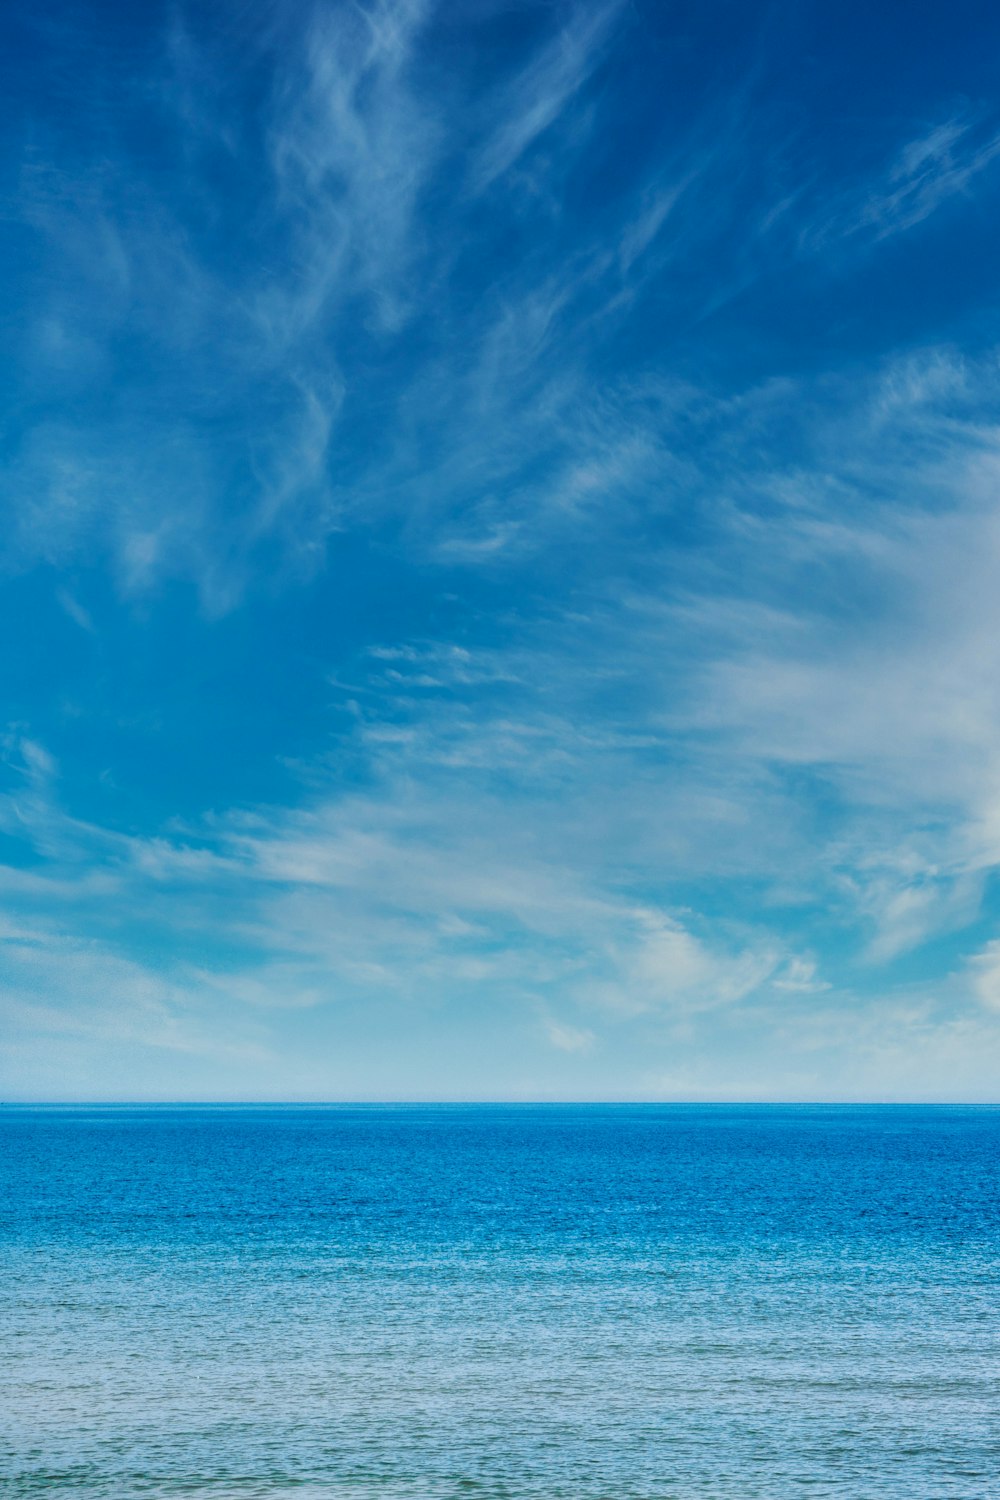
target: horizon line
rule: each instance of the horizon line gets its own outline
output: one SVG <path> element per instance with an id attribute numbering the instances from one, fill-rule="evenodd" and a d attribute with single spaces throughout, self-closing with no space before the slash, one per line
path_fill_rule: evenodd
<path id="1" fill-rule="evenodd" d="M 999 1108 L 1000 1099 L 863 1098 L 859 1099 L 737 1098 L 640 1099 L 505 1099 L 434 1098 L 280 1099 L 105 1099 L 97 1098 L 0 1100 L 0 1109 L 158 1108 L 199 1109 L 496 1108 L 733 1108 Z"/>

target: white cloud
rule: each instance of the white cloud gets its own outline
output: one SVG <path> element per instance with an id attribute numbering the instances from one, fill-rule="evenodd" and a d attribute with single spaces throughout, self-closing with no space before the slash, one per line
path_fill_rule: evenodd
<path id="1" fill-rule="evenodd" d="M 821 978 L 815 960 L 795 956 L 789 959 L 771 980 L 773 989 L 780 992 L 785 991 L 797 994 L 817 994 L 831 987 L 829 983 Z"/>
<path id="2" fill-rule="evenodd" d="M 545 1022 L 546 1034 L 551 1045 L 558 1050 L 572 1054 L 586 1053 L 592 1051 L 596 1039 L 593 1031 L 573 1026 L 550 1019 Z"/>
<path id="3" fill-rule="evenodd" d="M 603 57 L 609 33 L 621 7 L 618 3 L 590 8 L 580 7 L 557 35 L 506 88 L 500 101 L 490 101 L 490 115 L 501 118 L 476 160 L 473 176 L 476 187 L 481 192 L 516 164 L 526 151 L 557 121 Z"/>
<path id="4" fill-rule="evenodd" d="M 796 231 L 799 247 L 811 253 L 829 254 L 854 243 L 868 247 L 912 230 L 956 198 L 967 195 L 973 183 L 990 169 L 1000 156 L 1000 136 L 995 121 L 982 113 L 955 114 L 926 127 L 894 150 L 890 158 L 868 176 L 839 188 L 812 216 L 802 215 Z"/>
<path id="5" fill-rule="evenodd" d="M 713 948 L 695 936 L 675 918 L 654 911 L 640 910 L 618 926 L 609 943 L 610 975 L 606 980 L 586 980 L 580 992 L 590 1003 L 629 1015 L 662 1010 L 683 1014 L 732 1006 L 762 986 L 774 971 L 780 955 L 762 946 L 732 952 L 720 946 Z"/>
<path id="6" fill-rule="evenodd" d="M 1000 1011 L 1000 940 L 993 940 L 970 958 L 969 965 L 973 990 L 979 1001 L 990 1010 Z"/>
<path id="7" fill-rule="evenodd" d="M 870 197 L 859 213 L 856 228 L 871 227 L 880 238 L 911 228 L 934 213 L 946 200 L 965 191 L 973 179 L 1000 157 L 1000 133 L 982 133 L 969 118 L 953 117 L 938 124 L 905 145 L 890 168 L 885 186 Z"/>

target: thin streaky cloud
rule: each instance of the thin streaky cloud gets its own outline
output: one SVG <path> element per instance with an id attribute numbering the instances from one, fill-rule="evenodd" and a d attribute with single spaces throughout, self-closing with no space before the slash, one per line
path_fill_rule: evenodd
<path id="1" fill-rule="evenodd" d="M 580 6 L 553 39 L 503 91 L 490 110 L 501 118 L 475 161 L 472 174 L 473 187 L 481 193 L 512 168 L 530 147 L 558 120 L 602 61 L 609 37 L 624 8 L 618 3 L 590 8 Z"/>

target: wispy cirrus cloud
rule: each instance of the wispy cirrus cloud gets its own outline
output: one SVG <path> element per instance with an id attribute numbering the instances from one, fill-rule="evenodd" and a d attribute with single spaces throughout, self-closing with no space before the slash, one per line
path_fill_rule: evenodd
<path id="1" fill-rule="evenodd" d="M 604 58 L 612 29 L 621 16 L 622 5 L 616 2 L 572 11 L 552 40 L 546 41 L 524 68 L 499 90 L 499 99 L 491 103 L 490 114 L 500 121 L 489 133 L 474 162 L 472 178 L 475 189 L 482 192 L 519 162 L 528 150 L 559 120 Z"/>
<path id="2" fill-rule="evenodd" d="M 751 67 L 726 108 L 712 92 L 627 173 L 600 212 L 569 211 L 612 96 L 593 87 L 597 71 L 620 68 L 633 23 L 619 7 L 576 6 L 530 28 L 477 98 L 434 62 L 439 12 L 423 2 L 362 7 L 318 6 L 283 22 L 255 20 L 236 60 L 194 19 L 174 21 L 119 108 L 86 129 L 72 148 L 38 132 L 14 205 L 55 274 L 28 301 L 20 359 L 37 397 L 21 414 L 9 476 L 13 508 L 7 555 L 69 566 L 96 555 L 110 559 L 124 593 L 138 597 L 170 578 L 195 578 L 210 613 L 230 611 L 264 570 L 305 577 L 322 567 L 328 539 L 344 527 L 405 525 L 446 562 L 475 567 L 526 545 L 559 546 L 559 518 L 601 514 L 601 527 L 616 532 L 635 497 L 683 482 L 685 436 L 670 434 L 640 391 L 649 374 L 605 353 L 640 330 L 649 295 L 682 328 L 795 265 L 788 225 L 808 220 L 808 169 L 774 139 Z M 883 237 L 916 226 L 940 204 L 984 179 L 997 143 L 972 112 L 952 116 L 901 145 L 876 180 L 837 186 L 841 206 L 819 238 Z M 159 161 L 136 134 L 134 112 L 150 97 Z M 536 175 L 554 197 L 531 193 L 517 174 L 542 146 Z M 501 247 L 514 223 L 525 244 L 512 258 Z M 690 377 L 654 361 L 660 386 Z"/>
<path id="3" fill-rule="evenodd" d="M 986 124 L 968 116 L 956 115 L 937 124 L 905 145 L 892 164 L 882 187 L 873 193 L 859 212 L 856 225 L 857 230 L 870 229 L 880 238 L 910 229 L 925 220 L 950 198 L 966 192 L 975 178 L 1000 158 L 1000 133 L 993 122 Z"/>
<path id="4" fill-rule="evenodd" d="M 993 167 L 1000 155 L 1000 134 L 994 114 L 966 109 L 924 125 L 916 134 L 896 146 L 876 170 L 839 188 L 832 204 L 826 202 L 806 224 L 798 226 L 799 244 L 814 253 L 832 251 L 838 243 L 874 245 L 915 229 L 956 198 L 967 196 L 973 184 Z"/>
<path id="5" fill-rule="evenodd" d="M 83 69 L 68 69 L 84 23 L 48 36 L 69 104 L 34 89 L 26 159 L 5 206 L 30 250 L 10 268 L 15 393 L 6 427 L 3 556 L 26 613 L 5 679 L 11 724 L 0 809 L 5 975 L 22 1030 L 18 1067 L 50 1080 L 46 1037 L 76 1077 L 112 1054 L 161 1089 L 152 1056 L 172 1055 L 194 1094 L 218 1067 L 239 1091 L 342 1092 L 373 1050 L 386 1060 L 371 1089 L 403 1093 L 417 1059 L 441 1092 L 449 1056 L 486 1092 L 582 1092 L 844 1091 L 863 1075 L 931 1093 L 935 1046 L 976 1090 L 996 1049 L 990 994 L 1000 803 L 997 673 L 997 328 L 973 283 L 916 265 L 936 235 L 964 249 L 995 209 L 996 122 L 971 85 L 958 109 L 951 78 L 888 109 L 881 89 L 842 109 L 840 82 L 748 14 L 744 28 L 587 3 L 520 9 L 381 2 L 140 17 L 129 78 L 97 37 Z"/>

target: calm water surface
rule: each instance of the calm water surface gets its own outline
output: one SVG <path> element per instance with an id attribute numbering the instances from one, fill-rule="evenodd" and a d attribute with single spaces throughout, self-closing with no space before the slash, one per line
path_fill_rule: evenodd
<path id="1" fill-rule="evenodd" d="M 211 1496 L 349 1500 L 681 1500 L 795 1496 L 915 1500 L 1000 1496 L 1000 1111 L 973 1108 L 509 1107 L 270 1109 L 7 1109 L 0 1110 L 0 1491 L 5 1496 Z"/>

